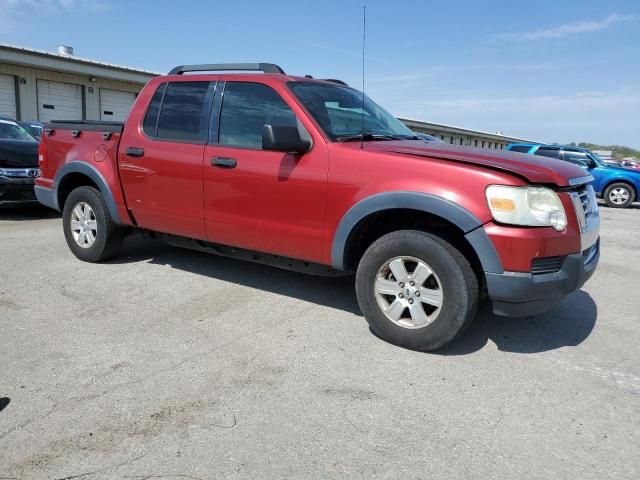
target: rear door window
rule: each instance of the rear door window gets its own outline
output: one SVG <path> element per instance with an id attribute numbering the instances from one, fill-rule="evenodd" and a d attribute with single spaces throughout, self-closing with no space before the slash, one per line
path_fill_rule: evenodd
<path id="1" fill-rule="evenodd" d="M 261 150 L 263 126 L 267 124 L 282 126 L 291 126 L 298 127 L 296 116 L 289 106 L 285 102 L 274 90 L 263 84 L 247 82 L 227 82 L 224 89 L 220 119 L 218 144 Z"/>
<path id="2" fill-rule="evenodd" d="M 560 152 L 559 148 L 554 148 L 540 147 L 535 151 L 535 155 L 558 159 L 559 157 L 559 152 Z"/>
<path id="3" fill-rule="evenodd" d="M 565 150 L 563 153 L 563 158 L 564 160 L 582 167 L 588 167 L 590 163 L 590 159 L 588 158 L 587 154 L 583 152 L 567 151 Z"/>
<path id="4" fill-rule="evenodd" d="M 209 102 L 209 93 L 210 82 L 202 81 L 192 82 L 172 82 L 167 84 L 164 93 L 160 87 L 153 96 L 143 122 L 143 130 L 149 135 L 158 139 L 202 143 L 206 140 L 207 129 L 209 117 L 209 109 L 205 107 Z M 154 120 L 156 114 L 157 121 L 154 127 Z"/>

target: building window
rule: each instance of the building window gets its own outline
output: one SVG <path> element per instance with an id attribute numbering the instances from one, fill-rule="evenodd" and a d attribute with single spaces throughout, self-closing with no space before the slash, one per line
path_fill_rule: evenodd
<path id="1" fill-rule="evenodd" d="M 478 139 L 474 140 L 474 146 L 477 147 L 478 147 L 478 140 L 476 140 Z"/>

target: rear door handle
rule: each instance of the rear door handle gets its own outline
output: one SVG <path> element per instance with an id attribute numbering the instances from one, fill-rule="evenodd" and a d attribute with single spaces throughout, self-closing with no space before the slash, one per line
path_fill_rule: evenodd
<path id="1" fill-rule="evenodd" d="M 144 149 L 139 147 L 127 147 L 125 151 L 125 155 L 129 157 L 132 157 L 139 158 L 144 156 Z"/>
<path id="2" fill-rule="evenodd" d="M 211 165 L 216 167 L 230 169 L 237 167 L 237 161 L 235 158 L 223 157 L 215 157 L 211 159 Z"/>

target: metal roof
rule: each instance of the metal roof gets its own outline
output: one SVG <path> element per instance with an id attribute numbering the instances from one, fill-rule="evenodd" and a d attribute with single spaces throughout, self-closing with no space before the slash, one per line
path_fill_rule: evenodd
<path id="1" fill-rule="evenodd" d="M 148 79 L 162 74 L 157 72 L 109 63 L 81 57 L 73 55 L 63 55 L 38 49 L 19 46 L 0 42 L 0 61 L 41 68 L 48 68 L 41 61 L 45 59 L 51 61 L 51 68 L 58 69 L 75 73 L 78 68 L 84 67 L 100 69 L 95 71 L 117 71 L 142 78 Z M 40 59 L 40 62 L 30 62 L 29 57 L 33 59 Z M 77 68 L 70 68 L 69 65 L 75 65 Z M 67 68 L 60 67 L 67 64 Z"/>
<path id="2" fill-rule="evenodd" d="M 430 128 L 435 129 L 472 136 L 480 136 L 493 139 L 511 142 L 518 141 L 516 142 L 534 143 L 538 144 L 543 143 L 517 137 L 504 135 L 500 133 L 494 133 L 448 125 L 403 117 L 398 117 L 398 119 L 410 127 L 419 127 L 427 129 Z"/>

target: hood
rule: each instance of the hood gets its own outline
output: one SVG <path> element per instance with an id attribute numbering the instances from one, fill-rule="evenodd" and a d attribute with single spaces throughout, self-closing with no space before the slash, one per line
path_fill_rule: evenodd
<path id="1" fill-rule="evenodd" d="M 607 165 L 608 166 L 604 167 L 607 171 L 613 171 L 617 172 L 626 173 L 633 172 L 637 174 L 640 174 L 640 170 L 632 168 L 633 167 L 618 167 Z"/>
<path id="2" fill-rule="evenodd" d="M 21 140 L 0 139 L 0 168 L 34 168 L 38 166 L 38 142 L 25 141 Z"/>
<path id="3" fill-rule="evenodd" d="M 569 186 L 571 179 L 584 177 L 589 174 L 579 167 L 567 162 L 544 157 L 512 152 L 450 145 L 443 143 L 426 143 L 418 141 L 379 141 L 366 143 L 366 149 L 392 153 L 434 158 L 484 167 L 507 172 L 525 178 L 529 183 L 552 184 L 562 187 Z"/>

